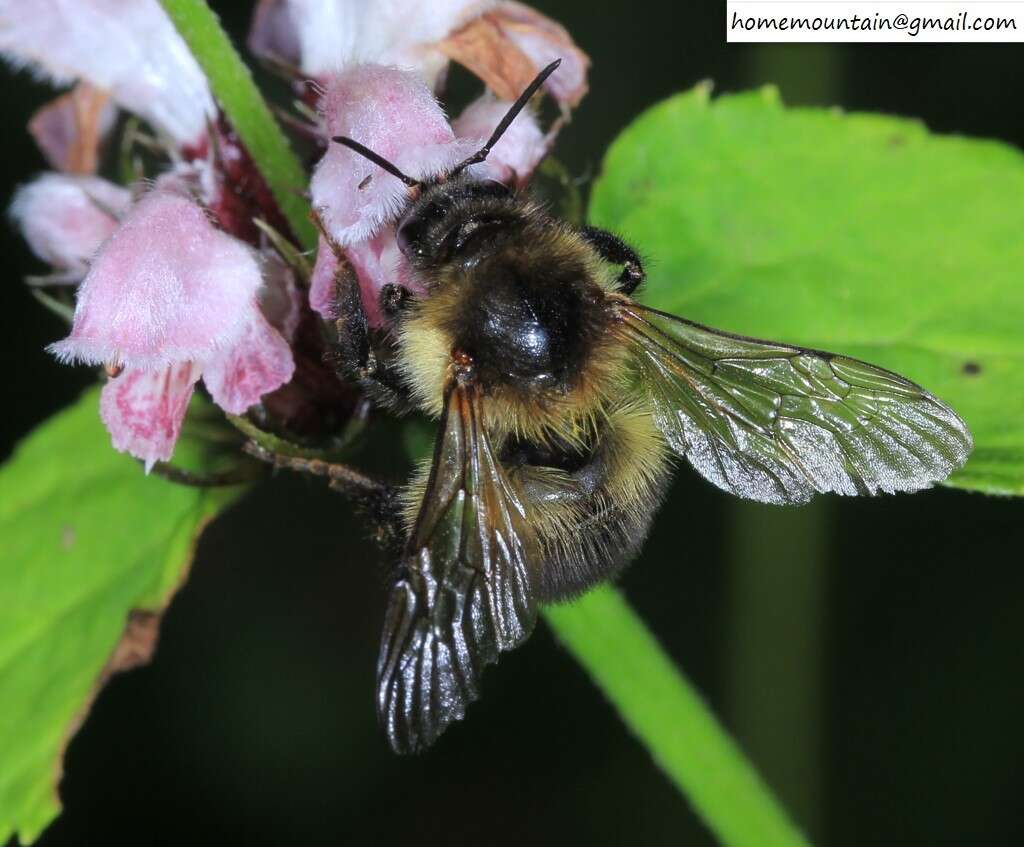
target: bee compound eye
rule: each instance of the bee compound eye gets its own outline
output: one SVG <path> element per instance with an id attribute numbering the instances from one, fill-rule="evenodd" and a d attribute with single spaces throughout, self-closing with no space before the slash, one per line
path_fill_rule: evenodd
<path id="1" fill-rule="evenodd" d="M 475 187 L 475 193 L 480 196 L 501 198 L 511 196 L 512 190 L 510 186 L 498 180 L 488 178 L 480 181 Z"/>
<path id="2" fill-rule="evenodd" d="M 427 223 L 419 216 L 403 218 L 398 227 L 396 233 L 396 240 L 400 251 L 407 257 L 413 257 L 423 253 L 422 243 Z"/>

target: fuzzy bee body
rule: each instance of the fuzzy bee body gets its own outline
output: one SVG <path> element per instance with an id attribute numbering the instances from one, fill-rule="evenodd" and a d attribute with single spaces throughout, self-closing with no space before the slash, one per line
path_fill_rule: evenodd
<path id="1" fill-rule="evenodd" d="M 454 352 L 471 363 L 481 390 L 481 417 L 512 483 L 525 496 L 543 553 L 535 587 L 539 601 L 566 600 L 621 569 L 639 550 L 666 487 L 670 455 L 646 407 L 631 398 L 626 348 L 613 335 L 620 273 L 603 259 L 582 231 L 548 215 L 542 208 L 502 187 L 461 177 L 460 183 L 433 185 L 409 208 L 397 234 L 428 293 L 394 318 L 398 366 L 419 408 L 440 417 Z M 422 500 L 422 485 L 413 485 L 407 498 L 412 515 Z"/>
<path id="2" fill-rule="evenodd" d="M 355 276 L 344 262 L 337 283 L 339 353 L 346 372 L 396 409 L 418 407 L 440 421 L 432 460 L 404 490 L 400 562 L 390 595 L 378 668 L 378 711 L 393 749 L 407 753 L 429 747 L 478 695 L 481 670 L 530 635 L 539 602 L 566 599 L 617 573 L 639 551 L 667 485 L 673 456 L 683 458 L 715 486 L 743 497 L 779 504 L 804 502 L 816 493 L 869 494 L 927 488 L 963 464 L 972 446 L 969 431 L 953 411 L 919 386 L 889 371 L 843 356 L 724 333 L 642 306 L 630 296 L 644 276 L 639 257 L 611 233 L 558 221 L 529 199 L 470 172 L 549 72 L 550 66 L 518 101 L 480 154 L 433 183 L 419 184 L 350 139 L 340 139 L 410 185 L 414 195 L 396 230 L 398 242 L 425 293 L 416 296 L 385 287 L 381 305 L 388 324 L 381 331 L 367 328 Z"/>

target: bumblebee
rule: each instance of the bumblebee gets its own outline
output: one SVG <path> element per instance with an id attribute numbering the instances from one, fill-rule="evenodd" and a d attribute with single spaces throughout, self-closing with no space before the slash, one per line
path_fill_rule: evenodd
<path id="1" fill-rule="evenodd" d="M 397 552 L 378 664 L 377 710 L 391 747 L 402 754 L 428 748 L 480 693 L 481 670 L 529 637 L 539 604 L 567 599 L 616 574 L 638 553 L 666 489 L 674 457 L 682 458 L 715 486 L 739 496 L 774 504 L 804 503 L 817 493 L 866 495 L 927 488 L 963 465 L 973 445 L 967 426 L 948 406 L 915 384 L 892 372 L 840 355 L 726 333 L 641 305 L 631 297 L 646 276 L 638 253 L 611 232 L 561 222 L 528 197 L 471 174 L 557 64 L 546 68 L 514 104 L 483 149 L 441 177 L 421 184 L 351 138 L 336 138 L 408 185 L 410 201 L 395 230 L 399 245 L 426 293 L 420 296 L 394 285 L 381 290 L 383 329 L 368 328 L 354 272 L 342 261 L 336 282 L 338 358 L 342 369 L 379 401 L 399 411 L 415 407 L 440 420 L 431 463 L 401 493 L 356 480 Z M 327 472 L 341 488 L 353 488 L 352 471 Z"/>

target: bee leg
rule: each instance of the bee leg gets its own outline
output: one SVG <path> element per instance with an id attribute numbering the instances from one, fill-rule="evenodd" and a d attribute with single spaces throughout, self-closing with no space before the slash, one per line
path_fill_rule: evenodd
<path id="1" fill-rule="evenodd" d="M 335 335 L 334 341 L 335 347 L 333 359 L 342 375 L 361 380 L 371 376 L 374 369 L 374 356 L 371 348 L 369 327 L 362 301 L 359 282 L 354 269 L 346 259 L 340 258 L 336 276 L 333 308 Z"/>
<path id="2" fill-rule="evenodd" d="M 328 360 L 341 377 L 361 380 L 370 374 L 372 353 L 367 319 L 363 305 L 358 277 L 344 250 L 331 236 L 319 215 L 315 209 L 309 216 L 336 260 L 332 306 L 331 310 L 333 319 L 332 348 Z"/>
<path id="3" fill-rule="evenodd" d="M 329 462 L 324 460 L 276 453 L 250 440 L 242 447 L 246 453 L 278 469 L 284 469 L 328 479 L 329 488 L 344 494 L 352 500 L 358 510 L 367 516 L 374 526 L 374 538 L 385 549 L 397 553 L 404 545 L 405 535 L 399 489 L 343 464 Z"/>
<path id="4" fill-rule="evenodd" d="M 390 320 L 397 318 L 414 300 L 412 293 L 404 286 L 389 283 L 382 287 L 380 293 L 380 303 L 382 314 Z"/>
<path id="5" fill-rule="evenodd" d="M 596 227 L 586 226 L 581 228 L 580 232 L 583 237 L 598 253 L 607 262 L 622 265 L 623 269 L 617 280 L 618 291 L 629 296 L 647 278 L 640 257 L 635 250 L 614 234 Z"/>
<path id="6" fill-rule="evenodd" d="M 341 378 L 356 380 L 377 404 L 400 412 L 409 407 L 408 392 L 394 366 L 394 343 L 390 331 L 369 327 L 358 278 L 354 269 L 341 249 L 328 240 L 338 260 L 334 283 L 332 348 L 326 357 Z M 392 284 L 382 289 L 382 310 L 390 322 L 393 317 L 387 310 L 383 295 L 388 294 L 388 303 L 395 303 L 396 312 L 412 299 L 408 290 Z"/>

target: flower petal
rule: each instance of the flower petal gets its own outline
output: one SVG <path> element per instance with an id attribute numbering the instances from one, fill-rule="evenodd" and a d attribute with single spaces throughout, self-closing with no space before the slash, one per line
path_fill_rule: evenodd
<path id="1" fill-rule="evenodd" d="M 333 319 L 333 305 L 335 294 L 335 277 L 338 266 L 338 259 L 324 237 L 320 236 L 316 258 L 310 279 L 309 301 L 311 308 L 327 320 Z"/>
<path id="2" fill-rule="evenodd" d="M 172 456 L 195 384 L 199 377 L 199 368 L 192 363 L 185 362 L 160 370 L 147 370 L 127 367 L 117 378 L 109 380 L 101 391 L 100 416 L 111 435 L 114 448 L 145 461 L 147 474 L 156 461 L 168 461 Z"/>
<path id="3" fill-rule="evenodd" d="M 529 109 L 524 109 L 515 119 L 492 149 L 481 168 L 486 176 L 509 185 L 521 185 L 526 182 L 533 171 L 548 152 L 548 143 L 538 124 L 534 115 Z M 471 139 L 478 148 L 485 143 L 511 106 L 510 102 L 498 100 L 489 95 L 485 95 L 469 105 L 451 125 L 457 137 Z"/>
<path id="4" fill-rule="evenodd" d="M 28 125 L 28 130 L 51 166 L 57 170 L 70 173 L 90 174 L 96 171 L 101 145 L 113 127 L 117 117 L 117 110 L 107 93 L 85 82 L 81 82 L 70 91 L 59 96 L 36 111 Z"/>
<path id="5" fill-rule="evenodd" d="M 183 146 L 195 143 L 205 135 L 207 121 L 217 115 L 205 76 L 157 0 L 0 0 L 0 51 L 18 65 L 29 65 L 40 70 L 59 84 L 80 78 L 110 92 L 116 103 L 142 117 Z"/>
<path id="6" fill-rule="evenodd" d="M 290 380 L 294 371 L 294 362 L 290 347 L 278 331 L 269 324 L 254 299 L 247 310 L 243 332 L 233 346 L 210 359 L 203 367 L 203 380 L 215 402 L 229 413 L 241 414 L 258 402 L 263 395 L 275 390 Z"/>
<path id="7" fill-rule="evenodd" d="M 586 54 L 576 46 L 568 32 L 556 22 L 524 4 L 505 0 L 488 12 L 474 19 L 444 39 L 438 46 L 447 56 L 471 70 L 501 99 L 514 100 L 529 84 L 540 70 L 557 58 L 562 58 L 562 65 L 545 83 L 545 87 L 564 109 L 577 106 L 587 90 L 587 72 L 590 62 Z"/>
<path id="8" fill-rule="evenodd" d="M 382 324 L 382 316 L 380 306 L 380 295 L 382 287 L 389 284 L 400 285 L 417 294 L 423 293 L 423 287 L 416 279 L 407 259 L 398 248 L 394 226 L 389 226 L 368 241 L 358 243 L 346 248 L 346 255 L 354 268 L 359 279 L 361 296 L 369 325 L 378 326 Z"/>
<path id="9" fill-rule="evenodd" d="M 414 73 L 376 65 L 357 65 L 331 79 L 321 105 L 328 136 L 349 136 L 395 164 L 402 171 L 415 179 L 427 179 L 444 171 L 474 152 L 473 144 L 456 140 L 443 112 L 426 84 Z M 385 223 L 396 218 L 407 203 L 407 190 L 401 181 L 348 148 L 332 143 L 316 167 L 311 184 L 312 202 L 331 236 L 341 247 L 369 239 Z"/>
<path id="10" fill-rule="evenodd" d="M 97 177 L 50 173 L 42 176 L 17 190 L 9 212 L 36 255 L 55 267 L 85 274 L 88 262 L 107 238 L 114 232 L 118 225 L 118 216 L 124 214 L 131 202 L 130 191 Z"/>
<path id="11" fill-rule="evenodd" d="M 264 285 L 260 293 L 260 306 L 264 315 L 273 327 L 278 330 L 289 343 L 293 340 L 301 318 L 302 294 L 296 282 L 295 273 L 276 253 L 269 253 L 262 256 Z"/>
<path id="12" fill-rule="evenodd" d="M 327 78 L 355 63 L 368 61 L 401 67 L 416 72 L 432 86 L 448 60 L 434 46 L 450 32 L 495 5 L 494 0 L 433 0 L 429 4 L 418 0 L 383 0 L 371 3 L 360 0 L 261 0 L 255 13 L 249 37 L 250 47 L 259 55 L 270 55 L 300 67 L 302 71 L 316 77 Z"/>
<path id="13" fill-rule="evenodd" d="M 344 253 L 357 274 L 364 311 L 371 326 L 381 326 L 380 293 L 384 285 L 391 284 L 401 285 L 416 294 L 423 294 L 423 289 L 405 257 L 398 248 L 394 226 L 390 224 L 372 238 L 349 246 Z M 338 260 L 325 239 L 321 237 L 310 286 L 310 306 L 326 320 L 336 319 L 334 306 L 335 288 Z"/>
<path id="14" fill-rule="evenodd" d="M 568 31 L 558 23 L 525 4 L 511 0 L 505 0 L 496 7 L 492 14 L 506 36 L 530 58 L 538 71 L 560 57 L 562 62 L 557 71 L 545 82 L 545 87 L 560 104 L 570 107 L 576 107 L 588 90 L 587 75 L 590 63 L 589 57 L 577 47 Z"/>
<path id="15" fill-rule="evenodd" d="M 71 335 L 48 348 L 62 360 L 98 364 L 113 362 L 130 367 L 159 368 L 183 361 L 204 361 L 233 344 L 243 330 L 247 307 L 261 285 L 260 269 L 249 247 L 216 229 L 199 206 L 189 199 L 166 191 L 154 191 L 139 201 L 97 255 L 79 293 Z"/>
<path id="16" fill-rule="evenodd" d="M 247 39 L 247 45 L 250 51 L 258 57 L 271 59 L 298 68 L 302 65 L 302 46 L 299 39 L 299 33 L 292 16 L 296 4 L 288 0 L 257 0 Z"/>

